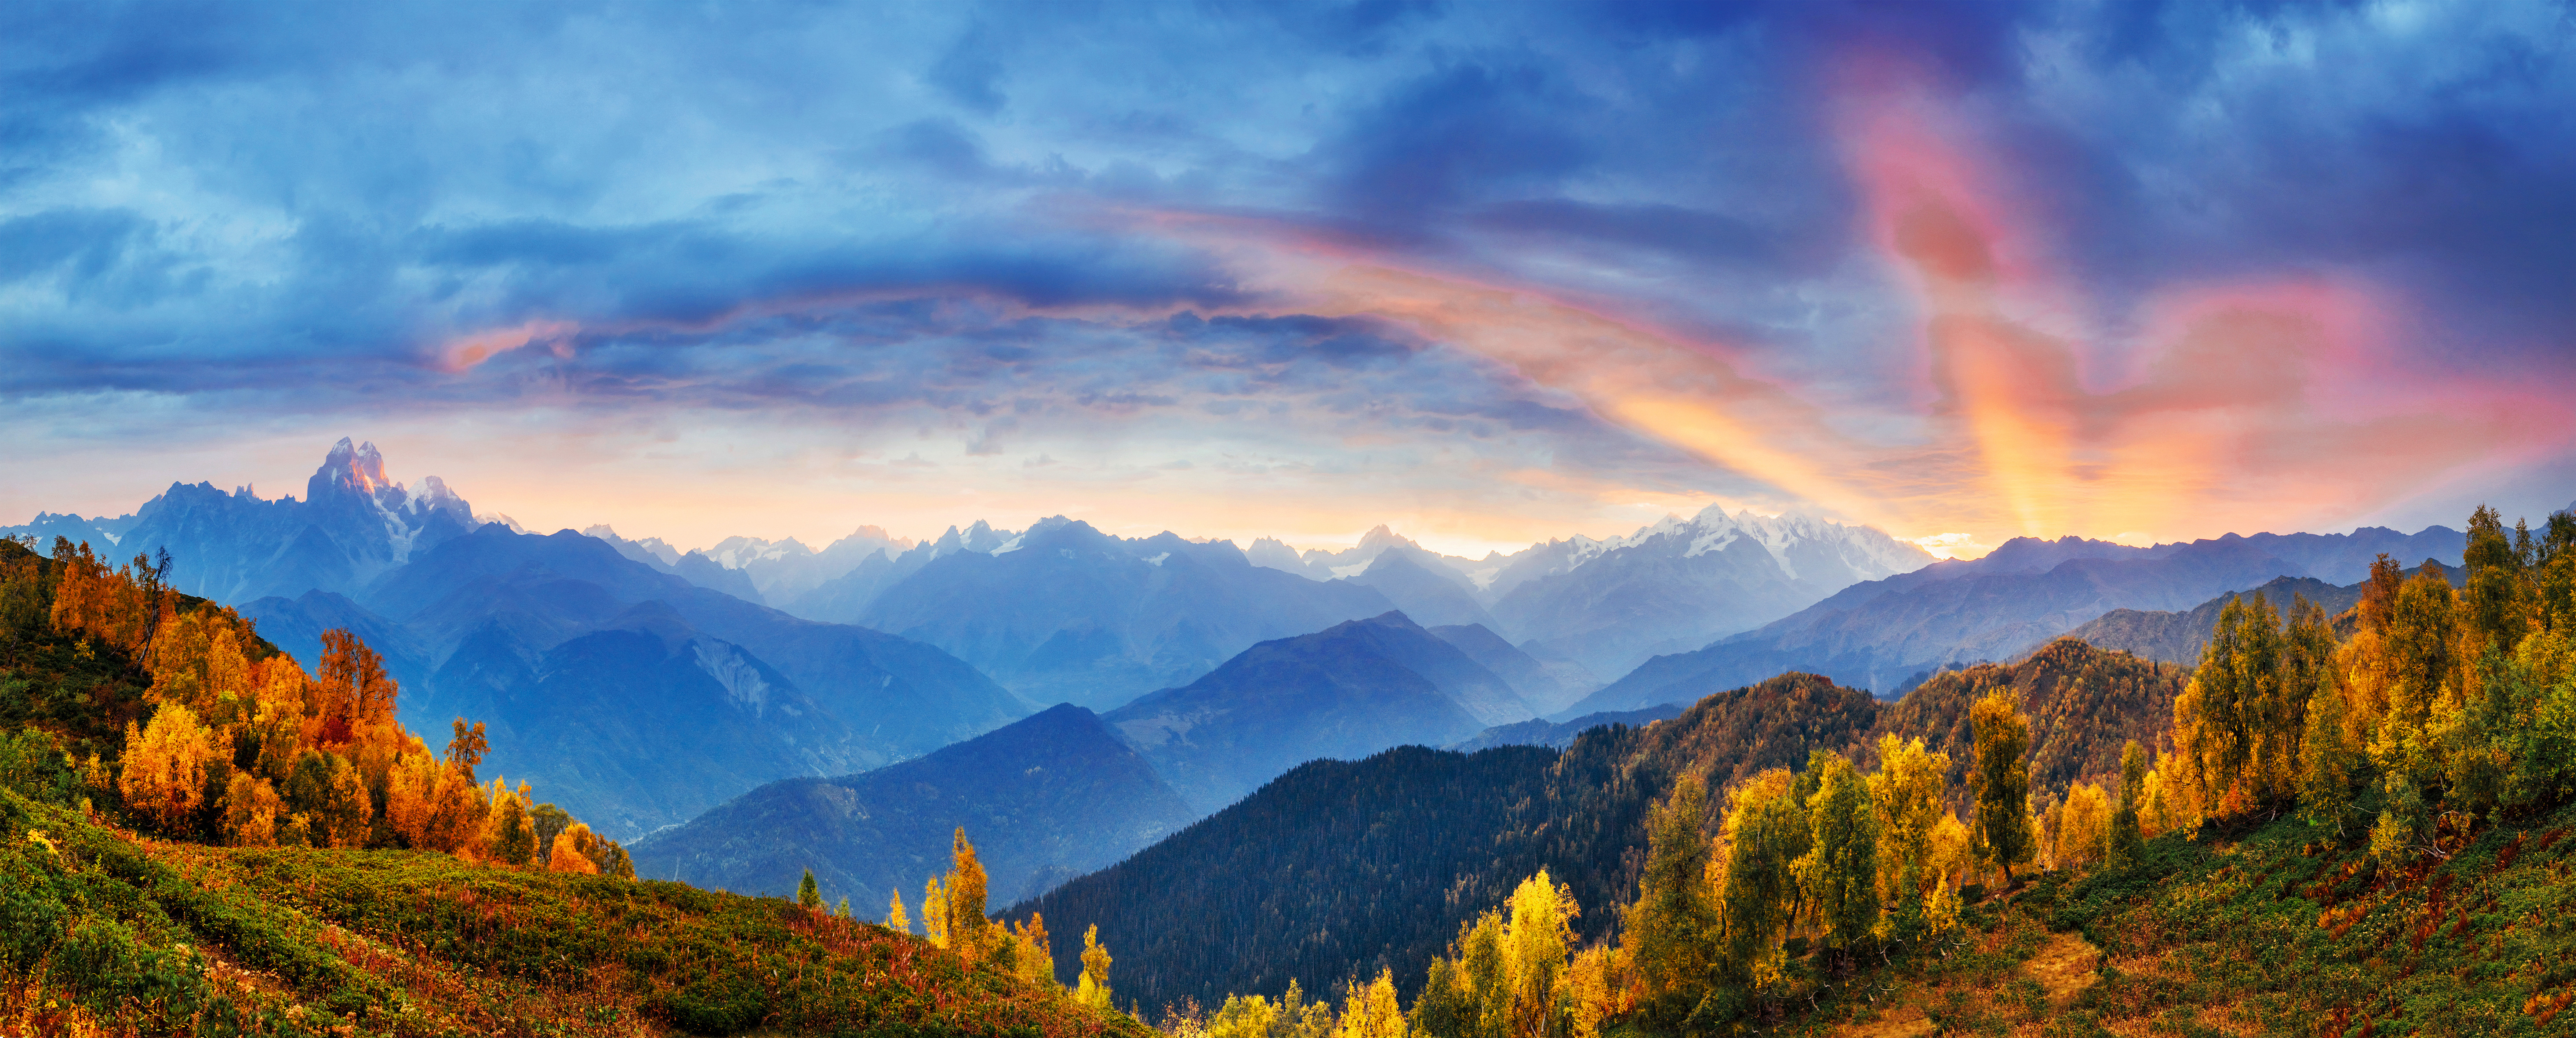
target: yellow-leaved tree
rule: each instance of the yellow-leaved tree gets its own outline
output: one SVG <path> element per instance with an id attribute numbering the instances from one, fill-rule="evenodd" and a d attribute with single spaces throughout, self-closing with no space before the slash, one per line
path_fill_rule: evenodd
<path id="1" fill-rule="evenodd" d="M 1084 938 L 1084 949 L 1081 956 L 1082 968 L 1077 984 L 1076 997 L 1080 1003 L 1106 1012 L 1111 1006 L 1109 976 L 1112 960 L 1110 953 L 1098 942 L 1098 928 L 1095 923 L 1087 929 Z"/>
<path id="2" fill-rule="evenodd" d="M 152 818 L 162 829 L 185 833 L 204 800 L 208 766 L 219 756 L 211 731 L 200 723 L 195 712 L 179 702 L 165 702 L 156 709 L 149 724 L 139 729 L 128 722 L 123 772 L 117 785 L 128 806 Z"/>

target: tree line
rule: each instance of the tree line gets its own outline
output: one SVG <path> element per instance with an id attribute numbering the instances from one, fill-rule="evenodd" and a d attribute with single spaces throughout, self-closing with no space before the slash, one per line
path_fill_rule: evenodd
<path id="1" fill-rule="evenodd" d="M 134 673 L 144 688 L 120 739 L 94 739 L 86 756 L 68 752 L 64 733 L 29 723 L 0 741 L 0 769 L 19 787 L 94 811 L 120 808 L 129 819 L 170 838 L 241 846 L 392 847 L 434 850 L 494 865 L 633 877 L 627 852 L 553 804 L 535 802 L 527 785 L 480 779 L 475 771 L 489 747 L 482 725 L 458 718 L 441 755 L 396 720 L 399 689 L 377 654 L 347 629 L 326 631 L 316 673 L 269 645 L 233 609 L 180 595 L 167 585 L 168 555 L 113 565 L 85 544 L 58 537 L 48 559 L 15 542 L 0 550 L 0 622 L 16 645 L 34 637 L 66 644 L 72 662 Z"/>

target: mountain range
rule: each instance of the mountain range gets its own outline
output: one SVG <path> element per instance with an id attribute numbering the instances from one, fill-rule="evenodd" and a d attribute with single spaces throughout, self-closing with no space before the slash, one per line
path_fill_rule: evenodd
<path id="1" fill-rule="evenodd" d="M 423 552 L 478 525 L 467 503 L 433 475 L 410 487 L 386 479 L 380 454 L 372 443 L 357 445 L 345 438 L 336 443 L 306 485 L 306 498 L 261 499 L 247 485 L 226 493 L 210 484 L 174 484 L 126 517 L 110 521 L 41 513 L 34 523 L 0 532 L 37 534 L 39 550 L 48 550 L 53 534 L 83 541 L 115 559 L 169 551 L 172 567 L 164 579 L 182 591 L 231 604 L 269 595 L 295 596 L 316 589 L 347 594 Z"/>
<path id="2" fill-rule="evenodd" d="M 1813 670 L 1859 687 L 1892 692 L 1916 674 L 1975 661 L 2013 658 L 2113 609 L 2185 612 L 2221 594 L 2257 587 L 2277 577 L 2314 577 L 2328 584 L 2357 583 L 2377 556 L 2430 557 L 2455 566 L 2465 546 L 2465 535 L 2441 526 L 2412 535 L 2366 527 L 2351 534 L 2237 535 L 2144 548 L 2069 537 L 2054 541 L 2017 537 L 1981 559 L 1943 561 L 1912 572 L 1852 585 L 1788 617 L 1696 650 L 1656 657 L 1560 714 L 1629 710 L 1659 703 L 1682 702 L 1789 670 Z"/>
<path id="3" fill-rule="evenodd" d="M 1064 704 L 928 755 L 857 775 L 773 781 L 680 825 L 654 834 L 630 847 L 639 875 L 743 893 L 792 895 L 810 867 L 828 898 L 851 897 L 867 918 L 881 918 L 890 896 L 900 890 L 917 906 L 922 882 L 947 870 L 953 830 L 962 827 L 976 840 L 995 904 L 1036 895 L 1073 876 L 1097 870 L 1185 826 L 1198 816 L 1154 771 L 1147 761 L 1088 710 Z"/>
<path id="4" fill-rule="evenodd" d="M 2012 691 L 2030 721 L 2035 795 L 2062 796 L 2066 783 L 2114 778 L 2123 741 L 2164 729 L 2185 671 L 2063 639 L 2010 666 L 1988 665 L 1942 674 L 1893 705 L 1813 674 L 1788 674 L 1702 698 L 1668 720 L 1589 727 L 1564 748 L 1512 744 L 1465 753 L 1407 746 L 1353 761 L 1316 761 L 1299 766 L 1244 799 L 1107 869 L 1074 880 L 1007 910 L 1010 919 L 1041 913 L 1057 933 L 1099 925 L 1101 942 L 1119 950 L 1120 992 L 1147 1005 L 1219 1001 L 1228 993 L 1278 994 L 1293 980 L 1309 991 L 1331 991 L 1389 968 L 1408 999 L 1459 928 L 1542 867 L 1571 890 L 1581 913 L 1571 921 L 1580 943 L 1608 938 L 1636 890 L 1650 808 L 1684 772 L 1706 775 L 1717 805 L 1725 788 L 1768 767 L 1803 768 L 1812 749 L 1841 751 L 1865 773 L 1875 767 L 1878 737 L 1920 738 L 1951 757 L 1950 791 L 1960 796 L 1968 763 L 1966 705 L 1989 688 Z M 1073 955 L 1058 945 L 1059 969 L 1069 969 Z"/>
<path id="5" fill-rule="evenodd" d="M 439 731 L 456 715 L 486 722 L 492 747 L 485 769 L 526 780 L 606 834 L 622 838 L 682 821 L 762 782 L 792 775 L 840 775 L 920 754 L 1022 717 L 1030 708 L 963 662 L 926 645 L 863 628 L 809 621 L 695 585 L 624 557 L 605 542 L 568 531 L 539 537 L 488 524 L 382 576 L 353 599 L 315 594 L 255 599 L 238 608 L 299 647 L 307 633 L 338 625 L 383 639 L 405 685 L 401 714 L 417 730 Z"/>
<path id="6" fill-rule="evenodd" d="M 1444 745 L 1491 727 L 1535 716 L 1507 682 L 1397 611 L 1343 623 L 1317 633 L 1257 644 L 1189 685 L 1154 693 L 1102 716 L 1203 813 L 1221 808 L 1302 762 L 1318 758 L 1357 759 L 1400 744 Z"/>

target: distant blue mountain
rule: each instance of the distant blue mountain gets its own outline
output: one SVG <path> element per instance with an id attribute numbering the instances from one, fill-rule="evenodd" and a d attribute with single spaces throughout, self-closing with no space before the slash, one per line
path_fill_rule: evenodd
<path id="1" fill-rule="evenodd" d="M 1029 706 L 964 663 L 930 646 L 863 628 L 809 621 L 700 587 L 625 557 L 607 542 L 568 531 L 537 537 L 491 523 L 380 576 L 355 602 L 335 596 L 260 599 L 241 607 L 265 629 L 293 635 L 334 625 L 379 633 L 409 667 L 427 666 L 408 681 L 400 704 L 407 724 L 435 733 L 458 715 L 488 723 L 492 748 L 483 769 L 536 782 L 541 797 L 554 800 L 608 834 L 623 837 L 679 822 L 763 782 L 795 775 L 833 775 L 868 769 L 973 736 L 1027 714 Z"/>
<path id="2" fill-rule="evenodd" d="M 227 493 L 207 484 L 176 484 L 141 506 L 130 520 L 91 521 L 89 525 L 114 543 L 92 540 L 93 549 L 117 558 L 168 551 L 173 567 L 168 580 L 180 590 L 230 604 L 272 595 L 294 597 L 313 589 L 351 595 L 375 578 L 424 551 L 477 525 L 467 504 L 433 475 L 408 488 L 385 477 L 381 455 L 372 444 L 354 445 L 344 437 L 306 484 L 306 498 L 261 499 L 246 486 Z"/>
<path id="3" fill-rule="evenodd" d="M 1257 644 L 1187 686 L 1155 692 L 1102 717 L 1151 761 L 1158 772 L 1202 813 L 1222 808 L 1300 763 L 1319 758 L 1355 760 L 1398 745 L 1447 745 L 1494 725 L 1530 717 L 1504 681 L 1398 612 L 1344 623 L 1316 633 Z"/>
<path id="4" fill-rule="evenodd" d="M 916 906 L 923 881 L 948 869 L 952 831 L 962 826 L 977 844 L 994 905 L 1035 896 L 1071 877 L 1105 867 L 1185 826 L 1198 816 L 1138 754 L 1088 710 L 1064 704 L 925 756 L 860 774 L 775 781 L 728 801 L 681 826 L 659 832 L 631 847 L 640 876 L 753 894 L 792 895 L 805 869 L 812 868 L 827 899 L 850 897 L 860 918 L 882 918 L 889 896 L 900 889 Z"/>
<path id="5" fill-rule="evenodd" d="M 1069 702 L 1095 709 L 1116 707 L 1152 690 L 1188 683 L 1260 641 L 1308 633 L 1394 608 L 1378 590 L 1346 582 L 1320 583 L 1251 564 L 1231 542 L 1194 542 L 1169 533 L 1137 540 L 1114 537 L 1058 516 L 982 550 L 952 534 L 880 565 L 873 560 L 817 592 L 882 578 L 886 584 L 852 613 L 806 613 L 856 623 L 934 645 L 967 661 L 1032 702 Z"/>
<path id="6" fill-rule="evenodd" d="M 176 587 L 238 608 L 278 645 L 313 667 L 326 629 L 351 629 L 378 651 L 403 689 L 397 705 L 404 723 L 436 744 L 459 714 L 487 723 L 493 747 L 484 770 L 536 781 L 538 797 L 557 801 L 607 834 L 621 838 L 680 821 L 766 781 L 796 775 L 846 774 L 930 751 L 1024 717 L 1032 708 L 966 664 L 931 646 L 863 628 L 804 620 L 692 582 L 690 564 L 655 566 L 627 557 L 606 542 L 566 531 L 541 537 L 475 519 L 468 504 L 433 476 L 410 487 L 388 480 L 377 448 L 341 440 L 309 481 L 302 501 L 177 483 L 126 518 L 99 521 L 49 514 L 14 532 L 73 536 L 116 558 L 167 550 Z M 739 572 L 698 554 L 695 578 L 757 594 Z"/>
<path id="7" fill-rule="evenodd" d="M 2456 566 L 2466 543 L 2462 532 L 2434 526 L 2411 536 L 2383 528 L 2365 528 L 2350 534 L 2260 534 L 2142 547 L 2068 537 L 2053 541 L 2017 537 L 1981 559 L 1944 561 L 1915 571 L 1851 586 L 1793 615 L 1692 651 L 1659 656 L 1558 714 L 1567 716 L 1687 701 L 1790 671 L 1814 672 L 1886 695 L 1920 672 L 1971 662 L 2007 660 L 2112 610 L 2187 611 L 2219 595 L 2264 584 L 2277 577 L 2314 577 L 2333 585 L 2358 582 L 2382 552 L 2412 564 L 2428 558 Z"/>
<path id="8" fill-rule="evenodd" d="M 1679 717 L 1686 708 L 1681 704 L 1663 704 L 1632 711 L 1591 713 L 1563 722 L 1536 719 L 1489 728 L 1473 737 L 1451 745 L 1446 749 L 1469 753 L 1494 747 L 1519 745 L 1547 747 L 1561 750 L 1571 746 L 1578 736 L 1591 729 L 1613 724 L 1642 727 L 1654 722 Z"/>

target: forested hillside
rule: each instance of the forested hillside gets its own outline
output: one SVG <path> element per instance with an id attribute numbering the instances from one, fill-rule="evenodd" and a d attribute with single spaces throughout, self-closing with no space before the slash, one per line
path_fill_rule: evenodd
<path id="1" fill-rule="evenodd" d="M 1456 1038 L 1509 1034 L 2007 1031 L 2050 1024 L 2050 1033 L 2545 1033 L 2569 1006 L 2576 935 L 2560 923 L 2576 899 L 2565 872 L 2576 752 L 2576 516 L 2554 515 L 2546 531 L 2509 530 L 2483 508 L 2471 521 L 2464 587 L 2430 565 L 2411 577 L 2384 557 L 2341 619 L 2308 600 L 2240 596 L 2220 608 L 2198 667 L 2183 670 L 2061 639 L 2017 665 L 1941 674 L 1894 707 L 1806 675 L 1707 698 L 1676 720 L 1589 732 L 1561 755 L 1524 747 L 1455 756 L 1405 749 L 1359 765 L 1312 766 L 1117 868 L 1066 886 L 1036 904 L 1061 922 L 1141 916 L 1173 935 L 1210 916 L 1228 924 L 1149 946 L 1137 985 L 1179 1003 L 1173 1025 L 1225 1038 L 1342 1032 Z M 1388 927 L 1380 891 L 1443 889 L 1420 876 L 1375 888 L 1302 846 L 1399 841 L 1452 849 L 1439 927 Z M 1363 785 L 1505 765 L 1519 766 L 1493 801 L 1407 793 L 1376 811 Z M 1348 948 L 1338 969 L 1265 955 L 1246 927 L 1295 937 L 1280 946 Z M 1331 804 L 1334 833 L 1301 830 L 1290 804 Z"/>
<path id="2" fill-rule="evenodd" d="M 1570 886 L 1579 904 L 1606 907 L 1632 898 L 1652 803 L 1681 774 L 1696 773 L 1723 790 L 1767 769 L 1803 767 L 1814 750 L 1839 752 L 1867 767 L 1877 762 L 1881 736 L 1922 739 L 1953 754 L 1945 775 L 1955 789 L 1965 783 L 1968 702 L 2000 687 L 2031 717 L 2034 744 L 2051 780 L 2116 776 L 2122 739 L 2166 724 L 2182 680 L 2177 669 L 2063 640 L 2020 664 L 1945 674 L 1893 706 L 1815 675 L 1793 674 L 1704 698 L 1670 721 L 1592 728 L 1559 754 L 1539 747 L 1511 746 L 1465 754 L 1407 747 L 1355 762 L 1321 761 L 1301 766 L 1231 807 L 1120 864 L 1012 908 L 1014 918 L 1037 912 L 1065 927 L 1101 925 L 1104 940 L 1126 950 L 1127 990 L 1151 1008 L 1192 998 L 1211 1006 L 1227 992 L 1280 991 L 1291 978 L 1315 992 L 1386 966 L 1406 994 L 1458 926 L 1540 867 Z M 1603 940 L 1616 932 L 1618 913 L 1599 907 L 1571 924 L 1583 940 Z"/>
<path id="3" fill-rule="evenodd" d="M 332 629 L 317 678 L 227 609 L 171 591 L 156 559 L 111 567 L 84 548 L 57 542 L 53 559 L 0 539 L 0 1032 L 50 1035 L 398 1035 L 731 1034 L 765 1026 L 812 1034 L 954 1033 L 1077 1036 L 1145 1033 L 1134 1021 L 1107 1010 L 1106 986 L 1081 999 L 1047 977 L 1044 932 L 982 926 L 980 871 L 962 837 L 952 864 L 954 923 L 927 941 L 827 912 L 821 904 L 747 898 L 633 879 L 623 849 L 520 785 L 477 777 L 487 732 L 459 719 L 442 755 L 394 721 L 400 689 L 361 640 Z"/>

